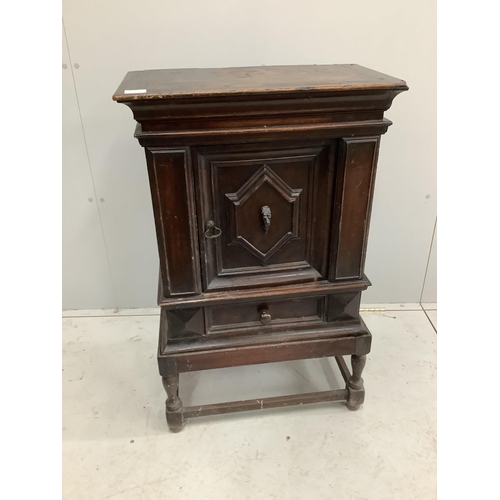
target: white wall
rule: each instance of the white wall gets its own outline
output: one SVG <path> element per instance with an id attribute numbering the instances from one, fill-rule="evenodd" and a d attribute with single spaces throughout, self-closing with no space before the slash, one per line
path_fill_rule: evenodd
<path id="1" fill-rule="evenodd" d="M 64 308 L 119 307 L 146 307 L 155 305 L 158 267 L 153 218 L 143 151 L 133 136 L 135 124 L 129 109 L 112 101 L 111 96 L 127 71 L 160 68 L 245 66 L 249 65 L 357 63 L 406 80 L 411 90 L 398 96 L 386 116 L 395 123 L 382 139 L 368 251 L 366 273 L 374 284 L 363 296 L 364 303 L 389 302 L 418 302 L 421 296 L 436 214 L 436 10 L 434 0 L 327 0 L 212 0 L 63 0 L 63 14 L 68 53 L 63 55 L 63 63 L 80 65 L 64 70 L 63 162 L 64 176 Z M 77 126 L 80 114 L 83 130 Z"/>
<path id="2" fill-rule="evenodd" d="M 89 308 L 114 308 L 116 303 L 106 254 L 106 250 L 92 177 L 92 173 L 87 155 L 85 141 L 69 56 L 66 45 L 63 30 L 63 76 L 62 80 L 63 98 L 63 133 L 62 137 L 63 187 L 63 251 L 62 255 L 63 275 L 63 305 L 64 309 Z"/>
<path id="3" fill-rule="evenodd" d="M 437 222 L 436 224 L 433 236 L 426 273 L 420 302 L 423 304 L 437 304 Z"/>

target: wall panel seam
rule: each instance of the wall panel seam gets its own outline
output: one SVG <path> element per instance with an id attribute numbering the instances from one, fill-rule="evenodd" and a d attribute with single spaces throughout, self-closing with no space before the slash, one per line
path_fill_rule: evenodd
<path id="1" fill-rule="evenodd" d="M 437 217 L 436 217 L 432 235 L 429 250 L 426 266 L 423 280 L 421 292 L 419 301 L 420 305 L 422 305 L 422 301 L 427 275 L 428 270 L 434 241 L 436 231 L 437 223 Z"/>
<path id="2" fill-rule="evenodd" d="M 84 125 L 82 117 L 76 82 L 73 67 L 72 58 L 64 21 L 64 18 L 62 21 L 65 42 L 67 48 L 71 72 L 77 105 L 86 153 L 88 166 L 95 199 L 101 233 L 103 240 L 106 257 L 106 260 L 111 283 L 112 290 L 115 309 L 118 309 L 117 296 L 116 298 L 115 286 L 111 269 L 109 256 L 105 234 L 102 222 L 101 214 L 98 202 L 98 198 L 90 159 Z"/>

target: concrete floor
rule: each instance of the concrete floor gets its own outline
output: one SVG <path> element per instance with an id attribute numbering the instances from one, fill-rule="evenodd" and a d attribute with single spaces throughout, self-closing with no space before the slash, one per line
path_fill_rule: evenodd
<path id="1" fill-rule="evenodd" d="M 363 376 L 367 392 L 365 404 L 358 412 L 351 412 L 341 403 L 328 403 L 289 408 L 192 419 L 179 435 L 168 432 L 164 415 L 164 393 L 156 367 L 156 355 L 159 315 L 143 310 L 140 316 L 125 310 L 107 317 L 98 311 L 86 312 L 86 316 L 63 318 L 63 499 L 68 500 L 242 499 L 429 500 L 436 498 L 436 332 L 422 309 L 363 313 L 364 318 L 374 337 Z M 180 395 L 185 405 L 339 388 L 344 385 L 334 359 L 322 359 L 225 369 L 181 375 Z"/>

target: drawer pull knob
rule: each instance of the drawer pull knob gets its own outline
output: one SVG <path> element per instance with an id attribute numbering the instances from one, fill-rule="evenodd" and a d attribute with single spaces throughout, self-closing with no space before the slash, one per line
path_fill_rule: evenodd
<path id="1" fill-rule="evenodd" d="M 222 231 L 221 229 L 216 226 L 213 220 L 209 220 L 206 224 L 206 229 L 204 234 L 206 238 L 212 239 L 217 238 L 221 235 Z"/>
<path id="2" fill-rule="evenodd" d="M 260 210 L 261 219 L 263 227 L 264 233 L 267 233 L 269 229 L 271 222 L 271 210 L 269 206 L 262 206 Z"/>
<path id="3" fill-rule="evenodd" d="M 261 323 L 265 325 L 270 323 L 272 318 L 271 319 L 271 315 L 267 309 L 262 309 L 260 312 L 260 319 Z"/>

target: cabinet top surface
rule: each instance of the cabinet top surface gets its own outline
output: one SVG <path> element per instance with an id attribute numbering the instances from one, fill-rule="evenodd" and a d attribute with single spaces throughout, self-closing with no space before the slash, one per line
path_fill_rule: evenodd
<path id="1" fill-rule="evenodd" d="M 267 66 L 248 67 L 192 69 L 174 69 L 135 71 L 128 72 L 113 96 L 113 100 L 120 102 L 178 97 L 197 97 L 270 94 L 297 93 L 368 90 L 407 90 L 408 88 L 404 81 L 355 64 L 336 64 L 331 65 Z"/>

